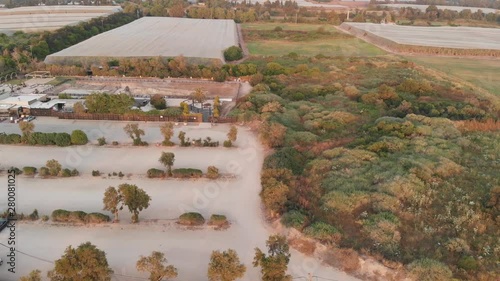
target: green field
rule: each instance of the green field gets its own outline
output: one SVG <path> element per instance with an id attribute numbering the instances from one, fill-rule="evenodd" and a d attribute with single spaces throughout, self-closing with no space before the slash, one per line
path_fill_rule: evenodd
<path id="1" fill-rule="evenodd" d="M 491 60 L 468 58 L 467 59 L 461 58 L 426 57 L 407 57 L 407 59 L 427 67 L 434 68 L 445 73 L 467 81 L 487 90 L 493 94 L 500 95 L 500 70 L 500 60 Z"/>
<path id="2" fill-rule="evenodd" d="M 249 51 L 251 55 L 274 56 L 281 56 L 294 52 L 300 55 L 309 56 L 314 56 L 320 54 L 327 56 L 374 56 L 386 54 L 385 52 L 377 47 L 367 43 L 354 37 L 349 36 L 339 31 L 330 25 L 301 24 L 268 23 L 260 24 L 253 23 L 251 24 L 242 24 L 243 31 L 271 31 L 278 26 L 283 27 L 283 31 L 290 31 L 315 32 L 322 26 L 325 33 L 329 31 L 330 35 L 319 39 L 310 39 L 302 41 L 297 41 L 287 37 L 277 38 L 270 40 L 258 40 L 245 38 Z"/>

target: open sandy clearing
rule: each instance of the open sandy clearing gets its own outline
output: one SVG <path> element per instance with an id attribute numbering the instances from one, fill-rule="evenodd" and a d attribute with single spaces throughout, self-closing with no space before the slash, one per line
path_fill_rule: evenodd
<path id="1" fill-rule="evenodd" d="M 500 50 L 500 29 L 492 28 L 458 27 L 449 27 L 445 26 L 439 27 L 430 27 L 404 26 L 384 24 L 362 23 L 343 23 L 344 29 L 349 30 L 349 27 L 367 32 L 372 34 L 392 41 L 399 44 L 419 46 L 424 46 L 448 48 Z"/>
<path id="2" fill-rule="evenodd" d="M 205 181 L 148 180 L 135 175 L 128 180 L 94 178 L 88 175 L 92 170 L 98 168 L 107 171 L 122 171 L 126 173 L 143 173 L 150 167 L 160 167 L 157 161 L 160 152 L 167 149 L 155 147 L 139 148 L 102 148 L 87 146 L 92 149 L 81 157 L 80 162 L 75 166 L 84 175 L 78 178 L 54 179 L 45 179 L 18 177 L 18 211 L 27 213 L 37 208 L 41 214 L 49 214 L 53 209 L 62 208 L 91 212 L 100 210 L 102 195 L 106 187 L 126 182 L 138 185 L 152 196 L 151 207 L 139 214 L 143 224 L 129 225 L 130 215 L 125 211 L 120 212 L 121 224 L 92 227 L 50 226 L 39 223 L 21 223 L 17 230 L 18 250 L 46 260 L 53 261 L 61 256 L 65 247 L 90 241 L 106 252 L 109 261 L 116 274 L 114 280 L 138 280 L 129 276 L 142 276 L 135 269 L 135 263 L 139 255 L 145 255 L 154 250 L 166 251 L 169 261 L 179 269 L 179 280 L 206 280 L 206 270 L 211 250 L 232 248 L 236 249 L 249 270 L 243 280 L 258 280 L 260 272 L 251 265 L 255 247 L 265 247 L 265 241 L 272 231 L 262 217 L 259 193 L 261 187 L 259 177 L 263 159 L 263 151 L 252 134 L 240 126 L 237 144 L 239 148 L 232 149 L 216 148 L 197 149 L 193 148 L 170 148 L 176 155 L 175 167 L 192 167 L 205 169 L 209 165 L 216 165 L 223 171 L 237 174 L 237 179 L 229 181 Z M 2 166 L 42 165 L 47 159 L 54 158 L 60 160 L 63 165 L 67 165 L 64 160 L 70 153 L 66 148 L 48 147 L 1 146 Z M 226 214 L 233 224 L 227 231 L 203 230 L 187 230 L 154 220 L 166 220 L 174 218 L 183 212 L 196 209 L 206 217 L 214 213 Z M 336 280 L 357 280 L 330 267 L 323 266 L 315 260 L 293 251 L 289 271 L 294 277 L 305 276 L 309 273 Z M 18 275 L 14 276 L 7 273 L 5 267 L 0 268 L 0 276 L 7 281 L 13 280 L 35 268 L 45 271 L 52 267 L 52 263 L 18 254 Z M 37 128 L 47 130 L 57 128 L 68 132 L 74 129 L 98 127 L 99 122 L 70 122 L 53 119 L 40 119 Z M 224 138 L 229 126 L 220 125 L 213 129 L 191 127 L 189 132 L 193 135 L 205 136 L 210 135 L 214 138 Z M 117 136 L 125 123 L 115 122 L 102 134 L 110 139 L 128 139 L 125 135 Z M 161 140 L 157 124 L 147 123 L 146 135 L 150 135 L 151 140 Z M 0 192 L 0 209 L 6 209 L 6 192 Z M 8 127 L 14 131 L 15 127 L 0 124 L 0 132 Z M 0 256 L 5 256 L 7 250 L 0 246 Z M 0 239 L 5 242 L 6 232 L 1 232 Z M 4 173 L 0 178 L 0 182 L 6 182 L 7 178 Z"/>

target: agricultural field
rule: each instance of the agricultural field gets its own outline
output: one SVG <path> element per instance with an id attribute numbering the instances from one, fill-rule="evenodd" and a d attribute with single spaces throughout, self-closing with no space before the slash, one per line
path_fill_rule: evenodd
<path id="1" fill-rule="evenodd" d="M 427 27 L 405 26 L 367 23 L 343 23 L 342 25 L 345 30 L 355 29 L 404 45 L 424 46 L 446 48 L 471 49 L 500 50 L 500 29 L 490 28 L 456 27 L 437 27 L 431 28 Z"/>
<path id="2" fill-rule="evenodd" d="M 69 63 L 77 61 L 87 63 L 94 61 L 100 62 L 102 59 L 169 57 L 182 56 L 193 59 L 216 60 L 224 62 L 223 51 L 230 46 L 238 45 L 238 38 L 235 21 L 229 20 L 216 20 L 156 17 L 145 17 L 131 23 L 93 37 L 87 40 L 46 57 L 45 62 L 49 64 L 58 63 Z M 116 44 L 121 41 L 125 44 Z"/>
<path id="3" fill-rule="evenodd" d="M 337 30 L 331 25 L 316 25 L 273 23 L 252 23 L 242 25 L 244 39 L 251 55 L 270 56 L 277 56 L 286 55 L 293 52 L 305 56 L 314 56 L 320 54 L 327 56 L 375 56 L 385 54 L 381 49 L 354 37 L 341 32 Z M 276 27 L 281 27 L 282 31 L 275 31 Z"/>
<path id="4" fill-rule="evenodd" d="M 17 31 L 29 32 L 48 31 L 55 30 L 68 25 L 75 25 L 80 22 L 87 21 L 91 19 L 104 16 L 121 11 L 121 7 L 117 6 L 37 6 L 33 7 L 22 7 L 10 9 L 0 9 L 0 32 L 9 35 Z"/>
<path id="5" fill-rule="evenodd" d="M 500 95 L 500 76 L 497 74 L 500 73 L 500 60 L 482 60 L 466 58 L 429 57 L 421 56 L 412 56 L 406 58 L 408 59 L 422 65 L 439 70 L 453 76 L 464 80 L 474 84 L 496 95 Z"/>

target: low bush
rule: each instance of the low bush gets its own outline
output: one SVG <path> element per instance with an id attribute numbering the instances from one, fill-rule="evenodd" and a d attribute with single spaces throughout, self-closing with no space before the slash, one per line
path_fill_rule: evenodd
<path id="1" fill-rule="evenodd" d="M 15 175 L 19 175 L 23 173 L 23 171 L 16 167 L 12 167 L 8 170 L 11 171 L 13 171 Z"/>
<path id="2" fill-rule="evenodd" d="M 93 170 L 92 172 L 92 176 L 95 176 L 96 177 L 101 175 L 101 172 L 98 170 Z"/>
<path id="3" fill-rule="evenodd" d="M 90 213 L 85 216 L 85 222 L 88 223 L 103 223 L 108 222 L 110 221 L 110 217 L 101 213 Z"/>
<path id="4" fill-rule="evenodd" d="M 39 219 L 39 215 L 37 209 L 36 209 L 28 216 L 29 220 L 35 221 Z"/>
<path id="5" fill-rule="evenodd" d="M 71 176 L 78 176 L 79 175 L 79 171 L 75 169 L 74 169 L 72 170 L 71 171 Z"/>
<path id="6" fill-rule="evenodd" d="M 181 168 L 179 169 L 174 169 L 172 172 L 173 177 L 180 178 L 199 178 L 203 176 L 203 172 L 202 171 L 198 169 L 186 168 Z"/>
<path id="7" fill-rule="evenodd" d="M 227 226 L 229 223 L 225 215 L 212 214 L 208 223 L 208 225 L 211 225 L 221 227 Z"/>
<path id="8" fill-rule="evenodd" d="M 305 228 L 304 230 L 304 234 L 311 237 L 319 240 L 322 242 L 339 242 L 341 238 L 341 235 L 339 231 L 333 226 L 329 224 L 321 222 L 316 222 L 311 225 Z"/>
<path id="9" fill-rule="evenodd" d="M 114 146 L 119 145 L 119 142 L 118 141 L 114 141 L 113 140 L 112 145 L 116 145 Z"/>
<path id="10" fill-rule="evenodd" d="M 25 166 L 24 168 L 23 166 L 23 173 L 26 175 L 31 176 L 36 174 L 37 169 L 34 167 L 29 166 Z"/>
<path id="11" fill-rule="evenodd" d="M 71 136 L 67 133 L 57 133 L 54 140 L 56 145 L 61 147 L 70 146 L 71 144 Z"/>
<path id="12" fill-rule="evenodd" d="M 286 213 L 282 216 L 281 221 L 285 226 L 295 228 L 301 231 L 307 221 L 307 217 L 299 211 L 294 210 Z"/>
<path id="13" fill-rule="evenodd" d="M 39 171 L 39 176 L 43 177 L 47 177 L 50 176 L 50 172 L 48 168 L 46 167 L 41 167 Z"/>
<path id="14" fill-rule="evenodd" d="M 102 146 L 107 144 L 105 137 L 101 137 L 97 139 L 99 147 L 100 146 Z"/>
<path id="15" fill-rule="evenodd" d="M 214 166 L 209 166 L 207 170 L 207 178 L 211 179 L 215 179 L 219 178 L 219 172 L 218 168 L 217 168 Z"/>
<path id="16" fill-rule="evenodd" d="M 227 140 L 223 142 L 223 146 L 226 147 L 232 147 L 232 142 L 229 140 Z"/>
<path id="17" fill-rule="evenodd" d="M 81 130 L 73 130 L 71 134 L 71 144 L 78 145 L 83 145 L 88 143 L 88 138 L 86 134 L 86 133 Z"/>
<path id="18" fill-rule="evenodd" d="M 205 223 L 205 219 L 204 218 L 200 213 L 193 212 L 189 212 L 181 215 L 178 220 L 178 223 L 182 225 L 195 226 L 203 225 Z"/>
<path id="19" fill-rule="evenodd" d="M 165 171 L 158 169 L 152 168 L 147 171 L 147 177 L 150 178 L 164 178 L 166 175 Z"/>
<path id="20" fill-rule="evenodd" d="M 70 213 L 69 211 L 61 209 L 58 209 L 53 211 L 51 216 L 53 221 L 56 222 L 67 222 L 69 221 Z"/>
<path id="21" fill-rule="evenodd" d="M 125 175 L 120 171 L 118 174 L 118 177 L 121 178 Z"/>
<path id="22" fill-rule="evenodd" d="M 41 218 L 42 221 L 45 222 L 49 220 L 49 216 L 45 215 L 44 214 Z"/>
<path id="23" fill-rule="evenodd" d="M 58 176 L 63 177 L 71 177 L 71 170 L 70 170 L 66 168 L 64 169 L 63 169 L 59 172 Z"/>

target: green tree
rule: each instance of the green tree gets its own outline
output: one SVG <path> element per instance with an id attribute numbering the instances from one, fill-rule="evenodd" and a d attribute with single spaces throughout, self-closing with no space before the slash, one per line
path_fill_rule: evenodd
<path id="1" fill-rule="evenodd" d="M 266 245 L 268 249 L 268 253 L 267 255 L 258 248 L 255 249 L 255 255 L 253 264 L 255 268 L 256 267 L 261 266 L 262 281 L 288 281 L 292 279 L 291 276 L 286 274 L 287 269 L 290 258 L 289 247 L 285 237 L 280 235 L 273 235 L 266 241 Z"/>
<path id="2" fill-rule="evenodd" d="M 175 159 L 175 154 L 170 152 L 162 152 L 162 154 L 159 160 L 160 163 L 167 167 L 167 171 L 169 176 L 172 176 L 172 167 L 174 163 Z"/>
<path id="3" fill-rule="evenodd" d="M 168 122 L 163 124 L 160 126 L 161 135 L 162 134 L 164 138 L 164 141 L 161 143 L 165 146 L 173 146 L 174 144 L 171 140 L 171 139 L 174 134 L 174 125 L 172 122 Z"/>
<path id="4" fill-rule="evenodd" d="M 55 261 L 55 266 L 53 270 L 49 271 L 48 276 L 51 281 L 84 281 L 88 280 L 99 281 L 110 281 L 113 271 L 109 266 L 107 261 L 105 252 L 88 242 L 82 244 L 75 249 L 70 246 L 66 249 L 64 255 L 59 259 Z"/>
<path id="5" fill-rule="evenodd" d="M 233 61 L 238 60 L 243 58 L 243 52 L 241 48 L 237 46 L 231 46 L 224 51 L 224 57 L 226 61 Z"/>
<path id="6" fill-rule="evenodd" d="M 137 123 L 133 123 L 131 124 L 127 124 L 124 128 L 124 130 L 129 136 L 133 141 L 133 145 L 143 145 L 144 143 L 141 138 L 141 136 L 144 136 L 145 134 L 144 130 L 140 129 L 138 124 Z"/>
<path id="7" fill-rule="evenodd" d="M 82 102 L 78 102 L 73 105 L 73 112 L 77 114 L 82 114 L 86 112 L 86 110 L 84 104 Z"/>
<path id="8" fill-rule="evenodd" d="M 164 97 L 164 96 L 158 94 L 154 94 L 151 99 L 151 103 L 155 108 L 156 109 L 161 110 L 166 109 L 166 101 Z"/>
<path id="9" fill-rule="evenodd" d="M 233 281 L 244 276 L 246 269 L 245 265 L 241 264 L 238 256 L 235 250 L 231 249 L 227 249 L 229 250 L 221 252 L 219 251 L 213 251 L 211 255 L 207 274 L 209 281 Z"/>
<path id="10" fill-rule="evenodd" d="M 180 106 L 182 110 L 182 114 L 185 115 L 189 115 L 190 111 L 189 106 L 186 102 L 182 102 L 181 101 Z"/>
<path id="11" fill-rule="evenodd" d="M 24 121 L 20 121 L 22 122 L 19 122 L 19 127 L 22 133 L 22 142 L 24 143 L 28 142 L 28 141 L 32 134 L 34 130 L 34 126 L 35 127 L 33 123 Z"/>
<path id="12" fill-rule="evenodd" d="M 71 143 L 75 145 L 83 145 L 88 143 L 88 138 L 86 134 L 81 130 L 74 130 L 71 135 Z"/>
<path id="13" fill-rule="evenodd" d="M 46 163 L 46 166 L 49 170 L 49 174 L 52 176 L 57 176 L 61 170 L 62 168 L 61 164 L 56 160 L 54 159 L 50 160 L 49 159 Z"/>
<path id="14" fill-rule="evenodd" d="M 177 277 L 178 273 L 176 268 L 172 265 L 167 265 L 167 260 L 164 255 L 164 253 L 153 251 L 151 255 L 146 257 L 142 256 L 140 258 L 137 262 L 136 267 L 138 271 L 145 272 L 149 272 L 149 280 L 152 281 L 168 280 Z"/>
<path id="15" fill-rule="evenodd" d="M 41 272 L 41 271 L 37 269 L 30 272 L 29 275 L 21 277 L 19 280 L 20 281 L 42 281 Z"/>
<path id="16" fill-rule="evenodd" d="M 114 216 L 114 222 L 118 222 L 119 221 L 118 216 L 118 212 L 121 208 L 122 209 L 119 205 L 122 201 L 122 199 L 116 188 L 111 186 L 106 189 L 106 190 L 104 194 L 103 203 L 104 205 L 103 210 L 106 210 L 111 212 Z"/>
<path id="17" fill-rule="evenodd" d="M 237 137 L 238 130 L 236 126 L 232 125 L 230 128 L 230 129 L 227 135 L 229 141 L 230 140 L 232 142 L 236 141 Z"/>
<path id="18" fill-rule="evenodd" d="M 129 211 L 133 214 L 132 217 L 132 222 L 137 223 L 139 219 L 138 215 L 141 210 L 149 208 L 149 203 L 151 200 L 150 196 L 143 190 L 139 188 L 135 185 L 125 184 L 120 184 L 118 190 L 119 194 L 122 199 L 122 204 L 128 207 Z"/>

